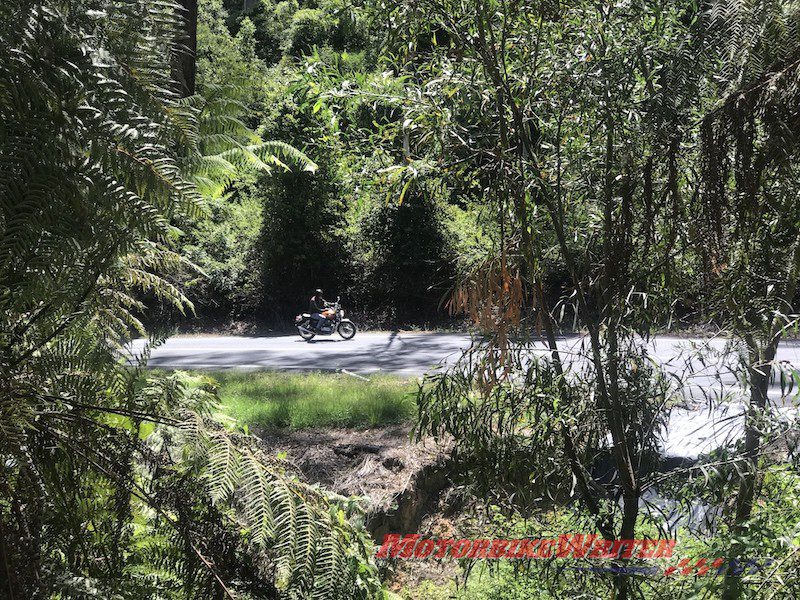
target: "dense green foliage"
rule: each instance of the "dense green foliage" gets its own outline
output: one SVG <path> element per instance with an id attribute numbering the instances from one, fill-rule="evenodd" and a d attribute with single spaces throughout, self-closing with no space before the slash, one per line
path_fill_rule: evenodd
<path id="1" fill-rule="evenodd" d="M 374 595 L 378 589 L 357 504 L 302 483 L 253 438 L 227 431 L 213 419 L 217 399 L 212 384 L 178 375 L 149 375 L 142 369 L 147 356 L 130 356 L 125 344 L 133 333 L 145 333 L 139 318 L 147 302 L 160 301 L 189 312 L 193 305 L 169 279 L 197 269 L 176 251 L 180 223 L 200 220 L 205 209 L 201 192 L 213 195 L 245 167 L 262 171 L 288 157 L 299 163 L 306 157 L 287 145 L 263 142 L 234 117 L 240 110 L 224 94 L 178 98 L 171 68 L 179 20 L 177 7 L 169 2 L 118 0 L 61 3 L 20 0 L 0 6 L 0 387 L 0 594 L 13 598 L 74 598 L 345 597 Z"/>
<path id="2" fill-rule="evenodd" d="M 448 318 L 442 304 L 460 265 L 486 234 L 477 224 L 479 214 L 433 177 L 432 165 L 411 161 L 402 148 L 407 134 L 402 125 L 404 78 L 385 70 L 386 62 L 378 57 L 382 24 L 378 7 L 329 2 L 307 7 L 293 2 L 254 2 L 243 12 L 241 3 L 210 0 L 200 3 L 198 90 L 236 81 L 240 100 L 250 106 L 250 124 L 266 139 L 285 141 L 302 149 L 320 168 L 313 174 L 296 170 L 241 180 L 214 206 L 211 219 L 198 223 L 186 251 L 210 277 L 187 292 L 206 321 L 238 320 L 271 324 L 287 323 L 299 310 L 305 310 L 311 290 L 321 286 L 329 297 L 341 295 L 346 305 L 371 326 L 434 323 Z"/>

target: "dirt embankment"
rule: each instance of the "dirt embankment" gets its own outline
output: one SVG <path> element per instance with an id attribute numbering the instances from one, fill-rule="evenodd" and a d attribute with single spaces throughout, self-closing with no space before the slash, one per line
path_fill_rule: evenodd
<path id="1" fill-rule="evenodd" d="M 307 481 L 320 484 L 340 494 L 360 496 L 366 500 L 368 514 L 367 525 L 378 545 L 386 533 L 419 533 L 425 537 L 445 539 L 474 537 L 476 524 L 462 514 L 463 503 L 458 486 L 452 486 L 451 443 L 437 445 L 433 439 L 411 442 L 407 425 L 364 430 L 342 429 L 320 429 L 296 431 L 278 431 L 258 430 L 254 432 L 274 451 L 286 453 L 286 458 Z M 404 598 L 422 599 L 427 597 L 420 586 L 424 581 L 443 586 L 455 581 L 463 581 L 465 574 L 456 560 L 401 561 L 382 562 L 381 567 L 386 585 L 396 593 L 402 592 Z"/>
<path id="2" fill-rule="evenodd" d="M 432 438 L 417 442 L 410 439 L 408 425 L 365 430 L 343 429 L 318 429 L 295 431 L 258 430 L 254 432 L 272 449 L 286 453 L 286 457 L 309 482 L 318 483 L 339 494 L 364 498 L 367 506 L 369 530 L 380 540 L 385 532 L 409 533 L 417 530 L 424 516 L 437 505 L 440 493 L 448 486 L 447 470 L 450 444 L 437 444 Z"/>

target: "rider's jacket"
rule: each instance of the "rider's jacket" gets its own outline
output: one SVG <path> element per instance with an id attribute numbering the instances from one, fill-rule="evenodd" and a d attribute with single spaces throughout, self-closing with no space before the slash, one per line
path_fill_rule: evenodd
<path id="1" fill-rule="evenodd" d="M 310 299 L 309 308 L 309 312 L 313 314 L 314 313 L 321 313 L 325 308 L 326 302 L 322 298 L 315 295 Z"/>

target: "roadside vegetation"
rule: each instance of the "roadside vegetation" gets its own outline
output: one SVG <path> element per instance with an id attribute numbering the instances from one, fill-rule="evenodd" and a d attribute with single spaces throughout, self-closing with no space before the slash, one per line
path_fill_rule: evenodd
<path id="1" fill-rule="evenodd" d="M 417 382 L 386 375 L 369 376 L 367 381 L 346 374 L 310 373 L 289 373 L 230 371 L 203 373 L 213 378 L 219 385 L 218 392 L 223 412 L 236 420 L 237 424 L 251 427 L 284 428 L 299 429 L 321 427 L 341 427 L 364 428 L 406 423 L 410 425 L 416 414 L 415 394 Z"/>

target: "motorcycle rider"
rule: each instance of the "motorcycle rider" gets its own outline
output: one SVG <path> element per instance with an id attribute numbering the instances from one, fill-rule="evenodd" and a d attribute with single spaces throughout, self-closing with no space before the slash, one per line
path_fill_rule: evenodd
<path id="1" fill-rule="evenodd" d="M 309 301 L 309 311 L 295 316 L 295 325 L 300 336 L 306 341 L 310 341 L 317 335 L 330 335 L 336 333 L 344 340 L 350 340 L 357 334 L 357 328 L 353 321 L 345 318 L 345 313 L 341 308 L 339 296 L 335 302 L 327 302 L 322 295 L 322 290 L 317 289 Z"/>
<path id="2" fill-rule="evenodd" d="M 314 294 L 310 300 L 309 306 L 309 310 L 314 328 L 320 331 L 322 323 L 327 319 L 320 313 L 330 304 L 323 299 L 323 291 L 320 289 L 316 289 Z"/>

